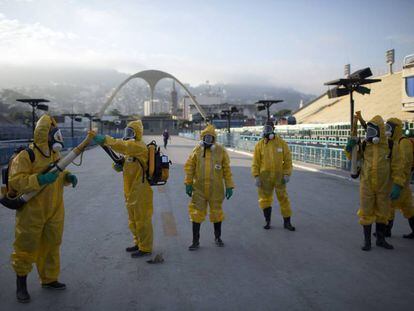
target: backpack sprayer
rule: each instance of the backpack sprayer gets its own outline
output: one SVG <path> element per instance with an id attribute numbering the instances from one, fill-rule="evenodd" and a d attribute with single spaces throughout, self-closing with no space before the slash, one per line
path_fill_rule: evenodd
<path id="1" fill-rule="evenodd" d="M 50 172 L 63 172 L 67 166 L 81 154 L 90 143 L 94 137 L 93 133 L 89 132 L 84 140 L 76 147 L 71 150 L 66 156 L 61 159 L 56 163 L 52 163 L 43 173 Z M 20 208 L 31 199 L 43 190 L 48 185 L 45 185 L 39 190 L 23 194 L 19 196 L 14 196 L 8 193 L 0 195 L 0 203 L 4 206 L 10 209 L 16 210 Z"/>
<path id="2" fill-rule="evenodd" d="M 144 171 L 144 166 L 139 159 L 137 159 L 142 168 L 144 172 L 142 179 L 144 183 L 145 176 L 151 186 L 158 186 L 165 185 L 169 177 L 169 166 L 172 164 L 167 155 L 161 154 L 160 149 L 154 140 L 147 145 L 148 151 L 148 167 L 147 171 Z M 101 145 L 101 147 L 109 156 L 115 164 L 123 166 L 125 159 L 124 157 L 115 153 L 110 147 Z"/>

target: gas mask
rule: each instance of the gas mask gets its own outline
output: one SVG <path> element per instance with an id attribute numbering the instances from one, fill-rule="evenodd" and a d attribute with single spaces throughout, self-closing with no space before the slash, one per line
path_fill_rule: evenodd
<path id="1" fill-rule="evenodd" d="M 203 137 L 203 141 L 202 141 L 205 148 L 209 148 L 214 144 L 214 140 L 215 140 L 214 136 L 209 134 L 207 134 Z"/>
<path id="2" fill-rule="evenodd" d="M 63 136 L 59 128 L 55 127 L 54 127 L 50 130 L 48 139 L 49 143 L 49 147 L 55 152 L 60 152 L 63 148 L 64 147 L 63 140 Z"/>
<path id="3" fill-rule="evenodd" d="M 376 124 L 369 122 L 367 123 L 366 136 L 366 141 L 370 143 L 377 144 L 380 142 L 380 132 L 379 128 Z"/>
<path id="4" fill-rule="evenodd" d="M 124 131 L 123 140 L 126 140 L 135 139 L 136 137 L 135 131 L 130 127 L 126 127 Z"/>
<path id="5" fill-rule="evenodd" d="M 263 137 L 268 139 L 271 140 L 275 138 L 275 135 L 273 126 L 269 125 L 265 125 L 263 129 L 262 137 L 263 135 Z"/>
<path id="6" fill-rule="evenodd" d="M 391 122 L 386 122 L 385 127 L 385 135 L 390 138 L 394 135 L 395 127 L 396 129 L 396 124 L 395 124 Z"/>

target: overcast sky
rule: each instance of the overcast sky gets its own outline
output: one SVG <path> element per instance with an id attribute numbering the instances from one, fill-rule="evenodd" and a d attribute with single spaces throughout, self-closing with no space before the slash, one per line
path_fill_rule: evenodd
<path id="1" fill-rule="evenodd" d="M 185 83 L 198 84 L 208 80 L 212 83 L 244 82 L 292 87 L 305 92 L 317 93 L 325 89 L 322 83 L 343 75 L 343 65 L 351 62 L 353 70 L 370 65 L 375 73 L 384 73 L 386 69 L 384 53 L 387 49 L 396 48 L 397 67 L 401 66 L 402 57 L 414 53 L 414 1 L 360 1 L 261 1 L 199 0 L 184 1 L 164 0 L 131 1 L 121 0 L 0 0 L 0 64 L 48 66 L 57 65 L 106 67 L 133 74 L 144 69 L 158 69 L 170 72 Z"/>

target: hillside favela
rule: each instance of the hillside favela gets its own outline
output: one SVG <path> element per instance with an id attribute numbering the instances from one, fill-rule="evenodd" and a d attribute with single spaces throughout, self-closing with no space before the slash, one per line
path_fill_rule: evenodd
<path id="1" fill-rule="evenodd" d="M 269 310 L 402 311 L 414 309 L 414 175 L 414 2 L 406 0 L 274 1 L 107 0 L 0 0 L 0 154 L 1 182 L 0 205 L 0 310 L 224 310 Z"/>

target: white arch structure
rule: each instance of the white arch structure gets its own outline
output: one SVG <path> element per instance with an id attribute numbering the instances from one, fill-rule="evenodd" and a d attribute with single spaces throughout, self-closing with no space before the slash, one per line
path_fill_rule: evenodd
<path id="1" fill-rule="evenodd" d="M 150 87 L 151 93 L 151 102 L 153 101 L 153 97 L 155 88 L 157 84 L 161 79 L 168 78 L 172 79 L 178 83 L 186 92 L 197 109 L 205 121 L 207 117 L 203 109 L 199 104 L 195 98 L 188 89 L 187 87 L 171 74 L 162 71 L 156 70 L 145 70 L 132 75 L 129 77 L 118 86 L 108 99 L 104 105 L 97 116 L 102 117 L 105 111 L 111 104 L 115 97 L 122 88 L 125 85 L 131 80 L 136 78 L 140 78 L 146 81 Z"/>

